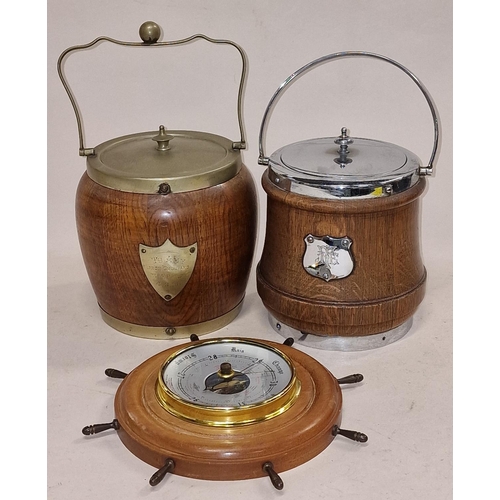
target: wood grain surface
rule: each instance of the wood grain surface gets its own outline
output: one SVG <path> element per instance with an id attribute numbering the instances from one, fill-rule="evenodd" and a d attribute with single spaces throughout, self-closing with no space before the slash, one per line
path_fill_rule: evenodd
<path id="1" fill-rule="evenodd" d="M 290 357 L 295 366 L 301 385 L 301 391 L 295 403 L 285 412 L 266 421 L 231 428 L 207 426 L 177 418 L 164 409 L 156 400 L 155 387 L 160 367 L 167 358 L 182 346 L 169 349 L 152 357 L 133 370 L 122 382 L 115 397 L 115 415 L 120 424 L 119 435 L 126 447 L 143 461 L 157 468 L 161 468 L 169 457 L 175 461 L 175 474 L 199 479 L 220 480 L 246 479 L 265 476 L 261 466 L 267 461 L 271 461 L 276 471 L 281 472 L 297 466 L 311 459 L 325 449 L 333 441 L 332 428 L 341 422 L 342 395 L 339 384 L 329 371 L 311 357 L 294 348 L 268 341 L 258 341 L 279 349 Z"/>
<path id="2" fill-rule="evenodd" d="M 257 272 L 257 288 L 266 308 L 280 321 L 301 331 L 321 335 L 361 336 L 384 332 L 400 325 L 412 316 L 424 296 L 426 272 L 422 262 L 420 247 L 420 196 L 425 188 L 425 179 L 421 179 L 412 187 L 404 192 L 384 198 L 327 200 L 317 199 L 288 192 L 277 188 L 264 173 L 262 183 L 267 195 L 267 217 L 265 243 Z M 309 234 L 316 236 L 349 237 L 352 241 L 351 251 L 354 261 L 354 268 L 351 274 L 344 278 L 327 282 L 306 272 L 302 262 L 305 246 L 304 238 Z"/>
<path id="3" fill-rule="evenodd" d="M 100 306 L 110 316 L 129 323 L 155 327 L 191 325 L 211 320 L 229 312 L 238 305 L 244 296 L 254 252 L 257 222 L 257 205 L 255 185 L 247 168 L 243 165 L 239 173 L 227 182 L 206 189 L 165 195 L 122 192 L 104 187 L 91 180 L 86 173 L 81 177 L 76 196 L 76 219 L 81 250 L 89 278 Z M 148 281 L 140 262 L 139 244 L 156 247 L 162 245 L 168 238 L 176 246 L 183 247 L 197 243 L 197 258 L 193 273 L 183 290 L 169 302 L 160 296 Z"/>

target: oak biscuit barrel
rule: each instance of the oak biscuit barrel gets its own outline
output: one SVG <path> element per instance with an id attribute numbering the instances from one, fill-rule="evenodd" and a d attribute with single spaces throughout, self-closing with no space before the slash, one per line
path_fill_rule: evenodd
<path id="1" fill-rule="evenodd" d="M 157 42 L 161 30 L 155 23 L 147 22 L 138 30 L 143 42 L 123 42 L 105 37 L 101 37 L 86 45 L 71 47 L 62 53 L 58 62 L 59 75 L 75 111 L 80 139 L 80 155 L 87 157 L 87 171 L 82 176 L 76 195 L 76 218 L 79 241 L 86 268 L 104 320 L 115 329 L 136 336 L 161 339 L 187 337 L 193 334 L 204 334 L 221 328 L 234 319 L 241 308 L 253 258 L 257 223 L 257 203 L 255 186 L 249 171 L 242 162 L 241 152 L 246 146 L 242 121 L 242 91 L 246 74 L 246 58 L 241 48 L 232 42 L 199 35 L 172 42 Z M 241 138 L 235 142 L 216 134 L 187 130 L 167 130 L 161 124 L 157 130 L 118 137 L 91 148 L 84 147 L 82 120 L 75 100 L 62 72 L 62 61 L 70 52 L 88 48 L 103 40 L 121 45 L 141 47 L 184 44 L 198 38 L 211 42 L 233 45 L 242 57 L 242 70 L 238 98 L 238 116 Z"/>
<path id="2" fill-rule="evenodd" d="M 137 190 L 143 185 L 145 191 L 150 180 L 151 192 L 129 192 L 121 190 L 122 177 L 110 178 L 118 184 L 113 188 L 97 182 L 102 165 L 94 166 L 102 155 L 110 165 L 111 160 L 105 156 L 107 150 L 121 147 L 113 140 L 96 148 L 96 155 L 88 159 L 88 170 L 81 179 L 76 195 L 76 216 L 79 241 L 86 268 L 105 321 L 122 332 L 153 338 L 177 338 L 217 330 L 231 321 L 238 313 L 243 301 L 253 256 L 256 231 L 256 195 L 254 183 L 248 169 L 241 163 L 240 153 L 222 148 L 219 144 L 230 141 L 218 136 L 191 132 L 171 131 L 172 141 L 171 151 L 157 152 L 152 139 L 156 132 L 133 135 L 132 139 L 146 165 L 152 169 L 157 158 L 159 168 L 173 164 L 177 176 L 181 169 L 174 160 L 181 162 L 193 149 L 193 143 L 200 142 L 208 150 L 213 144 L 229 162 L 223 166 L 222 173 L 231 178 L 203 188 L 190 190 L 190 183 L 210 182 L 208 176 L 195 172 L 197 164 L 206 169 L 207 151 L 203 151 L 204 161 L 186 163 L 185 171 L 193 170 L 192 178 L 164 177 L 161 181 L 145 179 L 136 182 Z M 117 169 L 123 170 L 134 159 L 132 154 L 125 154 L 117 163 Z M 165 193 L 154 192 L 167 185 Z"/>
<path id="3" fill-rule="evenodd" d="M 291 336 L 305 345 L 333 350 L 360 350 L 383 346 L 399 339 L 410 330 L 413 315 L 424 297 L 426 276 L 420 249 L 420 199 L 426 187 L 425 176 L 432 173 L 439 138 L 438 117 L 429 95 L 419 80 L 404 67 L 384 56 L 362 52 L 346 52 L 327 55 L 308 64 L 289 77 L 273 96 L 265 112 L 260 133 L 260 163 L 268 167 L 262 178 L 262 185 L 267 195 L 267 216 L 265 241 L 261 259 L 257 269 L 257 290 L 269 314 L 270 323 L 275 330 L 286 337 Z M 409 75 L 424 94 L 431 109 L 435 130 L 434 148 L 428 165 L 424 167 L 417 156 L 402 147 L 385 142 L 349 136 L 347 128 L 343 127 L 339 136 L 305 140 L 282 147 L 269 157 L 264 156 L 262 138 L 273 102 L 292 80 L 315 65 L 343 57 L 373 57 L 393 64 Z"/>

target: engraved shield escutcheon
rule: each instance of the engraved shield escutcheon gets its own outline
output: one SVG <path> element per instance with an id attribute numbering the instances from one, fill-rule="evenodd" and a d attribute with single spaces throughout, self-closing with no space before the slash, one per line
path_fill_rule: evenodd
<path id="1" fill-rule="evenodd" d="M 161 246 L 155 247 L 139 244 L 139 253 L 142 267 L 149 282 L 158 294 L 166 301 L 170 301 L 181 292 L 189 280 L 193 272 L 197 258 L 197 243 L 184 247 L 177 247 L 168 238 Z"/>
<path id="2" fill-rule="evenodd" d="M 354 267 L 354 261 L 350 249 L 353 241 L 347 236 L 337 238 L 328 235 L 322 236 L 314 236 L 310 234 L 304 238 L 306 248 L 303 257 L 303 267 L 309 274 L 327 281 L 344 278 L 350 275 Z"/>

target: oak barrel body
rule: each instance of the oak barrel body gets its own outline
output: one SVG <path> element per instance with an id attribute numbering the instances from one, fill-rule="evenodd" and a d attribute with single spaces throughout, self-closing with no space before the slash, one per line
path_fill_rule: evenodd
<path id="1" fill-rule="evenodd" d="M 425 188 L 425 178 L 421 179 L 412 187 L 398 194 L 379 198 L 320 199 L 294 193 L 281 189 L 271 182 L 266 171 L 261 181 L 267 194 L 267 221 L 264 248 L 257 272 L 257 288 L 262 301 L 274 318 L 296 330 L 321 336 L 367 336 L 392 330 L 411 318 L 424 296 L 426 273 L 421 257 L 420 244 L 420 196 Z M 326 235 L 339 238 L 348 237 L 352 242 L 350 249 L 353 262 L 352 272 L 344 278 L 326 281 L 306 272 L 303 263 L 307 235 Z"/>
<path id="2" fill-rule="evenodd" d="M 76 196 L 76 217 L 79 240 L 88 275 L 104 318 L 112 326 L 126 333 L 153 338 L 166 338 L 213 331 L 228 323 L 238 312 L 244 296 L 253 256 L 257 221 L 257 212 L 255 186 L 248 169 L 243 164 L 238 173 L 227 181 L 207 188 L 178 193 L 152 194 L 126 192 L 105 187 L 95 182 L 85 173 L 81 179 Z M 166 268 L 179 264 L 184 257 L 175 255 L 175 251 L 196 252 L 190 275 L 186 271 L 180 291 L 171 295 L 157 292 L 147 274 L 139 252 L 160 247 L 170 240 Z"/>

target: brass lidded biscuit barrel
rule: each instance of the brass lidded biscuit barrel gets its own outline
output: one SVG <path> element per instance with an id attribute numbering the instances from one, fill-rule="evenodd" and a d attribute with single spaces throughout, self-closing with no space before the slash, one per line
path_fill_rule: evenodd
<path id="1" fill-rule="evenodd" d="M 76 196 L 76 218 L 79 241 L 87 271 L 104 319 L 112 327 L 122 332 L 141 337 L 162 339 L 188 337 L 192 334 L 203 334 L 222 328 L 236 317 L 242 305 L 254 252 L 257 222 L 257 202 L 254 182 L 241 157 L 241 150 L 246 147 L 242 117 L 242 96 L 247 70 L 246 57 L 241 47 L 229 40 L 216 40 L 200 34 L 176 41 L 158 42 L 161 30 L 154 22 L 146 22 L 139 29 L 142 42 L 124 42 L 101 36 L 88 44 L 71 47 L 62 53 L 58 62 L 59 75 L 75 111 L 80 141 L 80 155 L 87 158 L 87 169 L 80 181 Z M 161 124 L 156 130 L 128 135 L 109 140 L 93 148 L 84 146 L 82 120 L 76 102 L 62 71 L 63 60 L 71 52 L 91 47 L 101 41 L 127 46 L 173 46 L 186 43 L 199 38 L 217 44 L 227 44 L 236 48 L 243 59 L 238 96 L 238 119 L 241 137 L 237 142 L 215 134 L 188 130 L 167 130 Z"/>
<path id="2" fill-rule="evenodd" d="M 267 216 L 265 241 L 261 259 L 257 269 L 257 290 L 269 314 L 272 327 L 281 334 L 313 347 L 335 350 L 362 350 L 382 346 L 397 340 L 407 333 L 411 326 L 414 313 L 424 296 L 426 276 L 420 249 L 420 198 L 425 188 L 427 175 L 432 174 L 439 141 L 439 118 L 430 95 L 421 82 L 406 68 L 388 57 L 366 52 L 339 52 L 322 57 L 307 64 L 287 78 L 271 98 L 262 121 L 259 140 L 260 154 L 259 163 L 268 166 L 261 182 L 267 195 Z M 434 127 L 434 145 L 429 163 L 425 167 L 415 154 L 397 145 L 381 141 L 350 136 L 346 127 L 341 127 L 339 136 L 305 140 L 284 146 L 268 157 L 264 154 L 263 137 L 274 103 L 293 80 L 318 65 L 346 57 L 370 57 L 392 64 L 408 75 L 424 94 L 432 115 Z"/>

